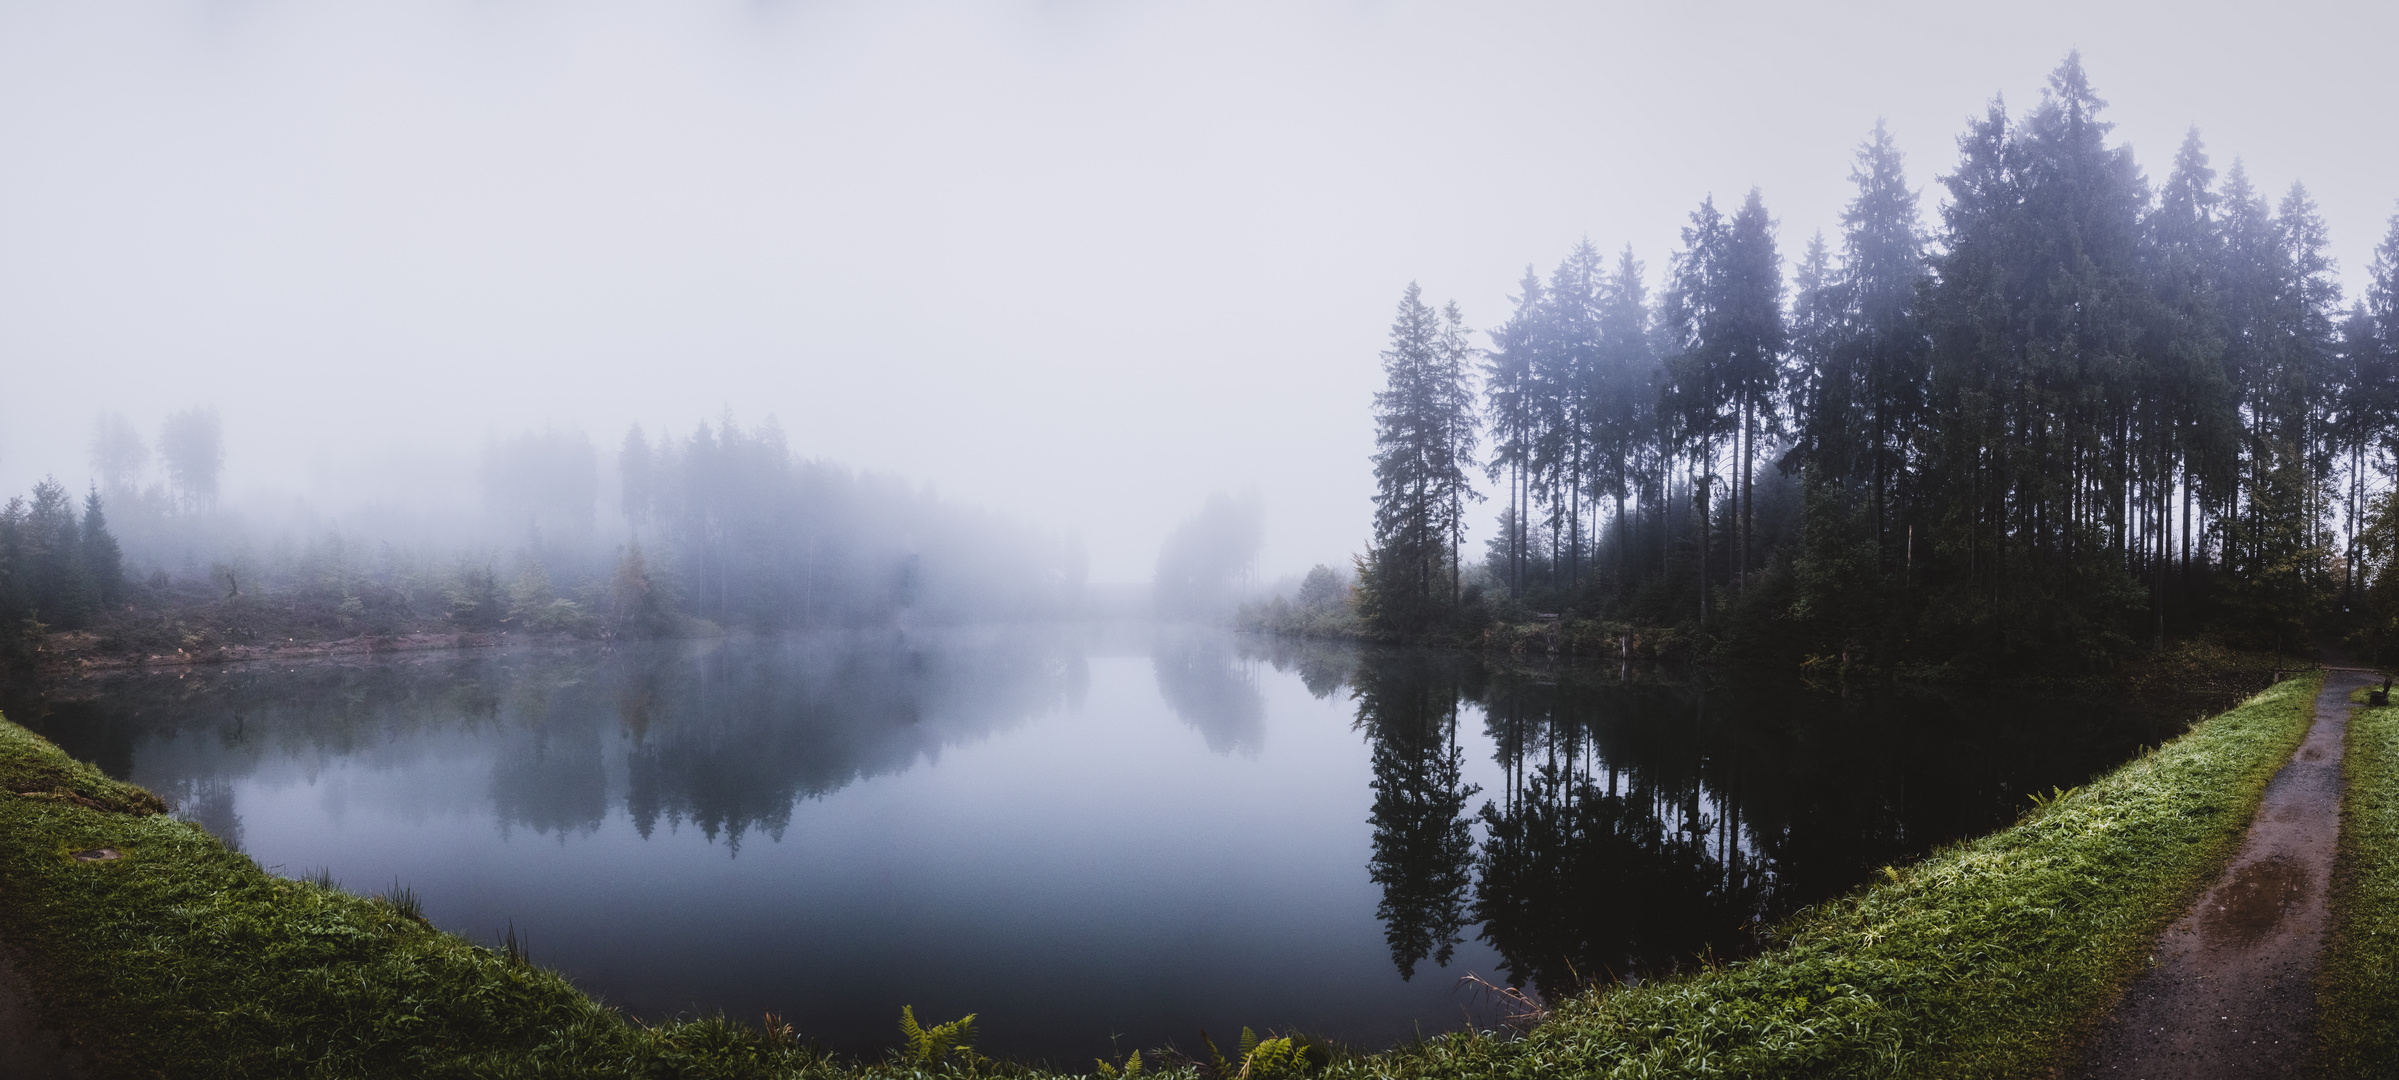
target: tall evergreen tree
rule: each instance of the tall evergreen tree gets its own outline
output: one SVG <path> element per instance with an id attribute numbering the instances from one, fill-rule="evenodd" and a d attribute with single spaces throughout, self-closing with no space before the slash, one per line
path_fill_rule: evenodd
<path id="1" fill-rule="evenodd" d="M 1709 586 L 1710 511 L 1717 444 L 1732 427 L 1728 403 L 1734 398 L 1729 318 L 1723 306 L 1731 225 L 1715 207 L 1711 198 L 1704 200 L 1681 231 L 1682 248 L 1676 255 L 1662 315 L 1670 351 L 1661 383 L 1661 445 L 1675 446 L 1688 454 L 1697 529 L 1696 545 L 1699 583 L 1699 622 L 1706 623 Z"/>
<path id="2" fill-rule="evenodd" d="M 1723 251 L 1726 266 L 1716 280 L 1722 291 L 1715 305 L 1722 317 L 1725 377 L 1735 415 L 1739 475 L 1738 542 L 1734 572 L 1745 589 L 1755 520 L 1755 462 L 1758 438 L 1780 435 L 1779 390 L 1788 335 L 1783 316 L 1782 262 L 1774 236 L 1774 223 L 1765 210 L 1759 190 L 1753 187 L 1732 222 Z"/>
<path id="3" fill-rule="evenodd" d="M 1822 233 L 1812 235 L 1794 272 L 1793 293 L 1789 323 L 1791 352 L 1787 391 L 1794 417 L 1794 444 L 1787 464 L 1806 467 L 1825 480 L 1845 481 L 1858 474 L 1865 456 L 1864 389 L 1857 366 L 1858 352 L 1851 340 L 1848 294 Z"/>
<path id="4" fill-rule="evenodd" d="M 1555 568 L 1570 592 L 1581 582 L 1586 547 L 1585 500 L 1593 479 L 1592 439 L 1599 392 L 1596 371 L 1600 340 L 1600 298 L 1607 267 L 1595 247 L 1587 238 L 1578 244 L 1553 272 L 1545 297 L 1542 342 L 1537 370 L 1548 404 L 1543 411 L 1547 422 L 1539 446 L 1540 473 L 1548 480 L 1546 499 L 1553 531 L 1553 547 L 1564 552 L 1565 565 Z"/>
<path id="5" fill-rule="evenodd" d="M 112 605 L 121 600 L 124 592 L 123 556 L 120 546 L 108 529 L 98 488 L 88 489 L 79 529 L 78 552 L 82 577 L 88 587 L 94 606 Z"/>
<path id="6" fill-rule="evenodd" d="M 1840 286 L 1849 330 L 1839 345 L 1828 350 L 1839 354 L 1855 389 L 1863 447 L 1841 456 L 1844 466 L 1836 475 L 1872 481 L 1876 544 L 1888 552 L 1888 505 L 1895 496 L 1893 485 L 1911 457 L 1911 441 L 1923 403 L 1926 345 L 1918 316 L 1918 298 L 1928 281 L 1917 193 L 1906 185 L 1904 159 L 1881 121 L 1857 151 L 1850 178 L 1857 191 L 1843 213 L 1843 262 Z"/>
<path id="7" fill-rule="evenodd" d="M 2206 527 L 2207 516 L 2225 506 L 2237 485 L 2241 430 L 2238 394 L 2226 373 L 2221 270 L 2223 253 L 2215 175 L 2196 128 L 2188 132 L 2155 207 L 2146 219 L 2147 269 L 2153 300 L 2144 348 L 2151 380 L 2152 415 L 2163 424 L 2153 430 L 2153 443 L 2165 487 L 2180 497 L 2173 547 L 2166 554 L 2187 590 L 2195 551 L 2203 559 L 2207 548 L 2194 534 Z M 2163 585 L 2156 606 L 2163 612 Z"/>
<path id="8" fill-rule="evenodd" d="M 1485 354 L 1485 410 L 1493 447 L 1487 466 L 1489 479 L 1506 481 L 1508 506 L 1503 521 L 1506 582 L 1512 594 L 1524 588 L 1525 522 L 1536 440 L 1541 437 L 1538 355 L 1542 340 L 1545 294 L 1539 277 L 1528 263 L 1509 321 L 1489 334 L 1493 345 Z"/>
<path id="9" fill-rule="evenodd" d="M 1654 385 L 1658 361 L 1651 332 L 1651 318 L 1642 266 L 1628 244 L 1601 283 L 1596 321 L 1596 343 L 1591 381 L 1592 489 L 1594 496 L 1613 499 L 1616 542 L 1618 589 L 1625 588 L 1632 540 L 1625 504 L 1642 470 L 1642 458 L 1650 447 L 1656 400 Z"/>
<path id="10" fill-rule="evenodd" d="M 1368 621 L 1382 633 L 1421 633 L 1458 600 L 1457 546 L 1463 541 L 1465 504 L 1479 498 L 1468 477 L 1478 439 L 1465 326 L 1454 302 L 1438 313 L 1423 302 L 1420 288 L 1412 282 L 1404 294 L 1382 359 L 1387 386 L 1375 395 L 1377 450 L 1373 460 L 1377 485 L 1374 545 L 1364 576 Z"/>

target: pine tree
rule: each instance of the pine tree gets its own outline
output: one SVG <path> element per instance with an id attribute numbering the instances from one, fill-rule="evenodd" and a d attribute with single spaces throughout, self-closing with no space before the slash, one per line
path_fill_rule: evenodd
<path id="1" fill-rule="evenodd" d="M 2145 350 L 2153 380 L 2152 409 L 2166 424 L 2155 436 L 2166 488 L 2179 491 L 2180 519 L 2169 555 L 2187 591 L 2195 552 L 2204 560 L 2207 548 L 2194 534 L 2226 506 L 2237 489 L 2242 432 L 2238 392 L 2226 374 L 2222 282 L 2223 245 L 2214 173 L 2196 128 L 2187 134 L 2156 206 L 2145 221 L 2147 274 L 2153 300 Z M 2194 507 L 2203 508 L 2194 522 Z"/>
<path id="2" fill-rule="evenodd" d="M 1373 459 L 1377 485 L 1374 545 L 1364 577 L 1367 621 L 1382 633 L 1407 636 L 1424 630 L 1458 600 L 1457 548 L 1463 541 L 1465 504 L 1480 497 L 1468 479 L 1478 436 L 1469 366 L 1471 352 L 1461 314 L 1454 303 L 1438 313 L 1423 303 L 1419 286 L 1411 282 L 1402 299 L 1382 358 L 1387 387 L 1375 395 L 1377 451 Z"/>
<path id="3" fill-rule="evenodd" d="M 1699 622 L 1706 623 L 1709 584 L 1710 512 L 1717 441 L 1728 432 L 1727 404 L 1733 397 L 1727 313 L 1722 308 L 1730 226 L 1710 199 L 1704 200 L 1681 231 L 1682 249 L 1676 256 L 1662 316 L 1671 351 L 1665 363 L 1660 405 L 1662 445 L 1677 445 L 1688 453 L 1698 537 L 1696 546 L 1699 575 Z"/>
<path id="4" fill-rule="evenodd" d="M 1536 366 L 1541 340 L 1545 294 L 1539 276 L 1529 264 L 1520 285 L 1513 314 L 1502 327 L 1489 333 L 1493 346 L 1485 354 L 1485 414 L 1492 441 L 1492 454 L 1486 466 L 1491 480 L 1507 479 L 1507 507 L 1503 532 L 1505 579 L 1512 594 L 1521 594 L 1525 584 L 1526 514 L 1535 441 L 1541 435 L 1536 413 L 1540 406 Z"/>
<path id="5" fill-rule="evenodd" d="M 121 547 L 108 529 L 99 492 L 95 486 L 88 490 L 81 522 L 78 551 L 82 577 L 90 590 L 94 605 L 113 605 L 122 599 L 125 585 Z"/>
<path id="6" fill-rule="evenodd" d="M 1849 332 L 1841 343 L 1826 350 L 1840 354 L 1855 391 L 1864 444 L 1843 457 L 1844 467 L 1835 474 L 1847 479 L 1871 478 L 1875 529 L 1877 547 L 1887 552 L 1893 483 L 1911 456 L 1911 439 L 1924 402 L 1926 346 L 1918 312 L 1918 299 L 1928 281 L 1917 193 L 1906 186 L 1903 157 L 1881 121 L 1857 151 L 1850 178 L 1857 191 L 1843 212 L 1843 261 L 1839 292 Z"/>
<path id="7" fill-rule="evenodd" d="M 1571 601 L 1583 578 L 1585 498 L 1593 476 L 1592 439 L 1597 392 L 1595 371 L 1600 342 L 1600 295 L 1605 272 L 1604 260 L 1586 237 L 1553 272 L 1546 294 L 1536 372 L 1544 397 L 1542 438 L 1538 440 L 1537 471 L 1545 480 L 1545 501 L 1550 513 L 1553 547 L 1564 552 L 1566 565 L 1552 569 L 1561 577 Z"/>
<path id="8" fill-rule="evenodd" d="M 1780 435 L 1778 397 L 1788 333 L 1783 317 L 1782 261 L 1774 238 L 1774 224 L 1765 210 L 1759 190 L 1753 187 L 1732 221 L 1724 251 L 1725 269 L 1717 278 L 1722 294 L 1716 305 L 1723 318 L 1726 383 L 1736 415 L 1737 456 L 1740 463 L 1736 578 L 1746 588 L 1755 513 L 1755 462 L 1758 438 Z"/>
<path id="9" fill-rule="evenodd" d="M 1597 340 L 1593 367 L 1590 434 L 1593 462 L 1593 496 L 1613 499 L 1619 591 L 1626 587 L 1632 538 L 1625 503 L 1642 471 L 1642 458 L 1652 443 L 1658 360 L 1651 331 L 1651 317 L 1642 267 L 1628 244 L 1602 283 L 1596 322 Z"/>
<path id="10" fill-rule="evenodd" d="M 1811 237 L 1794 274 L 1792 307 L 1789 320 L 1791 357 L 1788 391 L 1795 421 L 1794 455 L 1818 476 L 1834 483 L 1856 476 L 1866 456 L 1863 391 L 1856 362 L 1860 353 L 1851 339 L 1848 295 L 1821 232 Z"/>

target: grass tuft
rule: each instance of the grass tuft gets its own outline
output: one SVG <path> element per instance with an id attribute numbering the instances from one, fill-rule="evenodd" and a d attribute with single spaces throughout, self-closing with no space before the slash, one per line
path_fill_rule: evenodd
<path id="1" fill-rule="evenodd" d="M 403 918 L 422 923 L 427 921 L 423 915 L 421 898 L 410 888 L 402 884 L 395 878 L 392 888 L 377 898 Z"/>
<path id="2" fill-rule="evenodd" d="M 2340 859 L 2331 900 L 2332 933 L 2319 983 L 2319 1074 L 2327 1078 L 2381 1078 L 2399 1075 L 2399 707 L 2358 708 L 2349 719 L 2344 755 L 2347 789 L 2342 810 Z M 2352 699 L 2362 703 L 2366 693 L 2361 689 Z"/>

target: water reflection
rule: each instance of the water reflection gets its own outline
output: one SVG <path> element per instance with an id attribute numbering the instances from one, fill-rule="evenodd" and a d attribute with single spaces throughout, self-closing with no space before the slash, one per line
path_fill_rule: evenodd
<path id="1" fill-rule="evenodd" d="M 1371 879 L 1383 889 L 1377 912 L 1401 978 L 1412 979 L 1419 961 L 1429 958 L 1446 968 L 1463 936 L 1474 843 L 1466 806 L 1480 788 L 1463 780 L 1464 753 L 1457 739 L 1459 699 L 1451 659 L 1426 657 L 1422 664 L 1363 664 L 1356 673 L 1357 727 L 1365 733 L 1372 749 L 1373 790 Z"/>
<path id="2" fill-rule="evenodd" d="M 1426 958 L 1443 964 L 1468 928 L 1497 951 L 1509 983 L 1551 989 L 1672 969 L 1707 955 L 1731 958 L 1756 946 L 1760 926 L 1862 883 L 1880 866 L 1917 857 L 1938 844 L 2003 826 L 2022 809 L 2024 792 L 2080 783 L 2220 701 L 2152 701 L 2139 713 L 2120 700 L 1916 693 L 1839 697 L 1782 688 L 1696 689 L 1635 682 L 1612 670 L 1489 666 L 1472 657 L 1404 651 L 1348 651 L 1274 640 L 1253 644 L 1252 655 L 1300 676 L 1320 696 L 1348 688 L 1374 756 L 1374 852 L 1367 869 L 1384 893 L 1379 912 L 1397 971 L 1407 979 Z M 1472 815 L 1457 730 L 1461 708 L 1481 713 L 1483 740 L 1501 779 Z"/>
<path id="3" fill-rule="evenodd" d="M 542 650 L 298 665 L 203 669 L 176 676 L 110 679 L 97 694 L 49 704 L 30 723 L 75 753 L 127 773 L 134 743 L 143 746 L 137 777 L 218 836 L 238 844 L 243 828 L 233 806 L 233 785 L 243 778 L 301 763 L 305 777 L 340 760 L 366 760 L 385 770 L 406 770 L 432 759 L 490 760 L 472 794 L 491 807 L 503 834 L 520 829 L 560 840 L 594 833 L 620 805 L 642 837 L 690 825 L 737 857 L 747 833 L 782 839 L 795 807 L 867 778 L 900 772 L 962 740 L 980 738 L 1078 698 L 1085 674 L 1081 642 L 1056 635 L 994 633 L 944 641 L 938 649 L 887 634 L 825 635 L 725 647 L 666 644 L 619 650 Z M 467 790 L 425 792 L 428 811 Z"/>
<path id="4" fill-rule="evenodd" d="M 1151 656 L 1159 693 L 1176 715 L 1201 733 L 1210 751 L 1220 754 L 1238 753 L 1255 758 L 1264 745 L 1265 701 L 1230 637 L 1218 630 L 1187 626 L 1159 628 Z"/>
<path id="5" fill-rule="evenodd" d="M 1624 681 L 1617 671 L 1496 666 L 1464 654 L 1373 650 L 1173 628 L 1010 628 L 916 637 L 888 632 L 597 649 L 500 651 L 138 673 L 89 680 L 43 700 L 0 704 L 77 755 L 164 793 L 180 812 L 291 875 L 323 867 L 363 888 L 410 884 L 438 925 L 482 938 L 513 923 L 579 984 L 641 1015 L 778 1012 L 837 1050 L 879 1054 L 902 1003 L 942 1017 L 982 1012 L 990 1050 L 1067 1061 L 1214 1031 L 1288 1026 L 1375 1046 L 1460 1023 L 1459 973 L 1473 972 L 1543 989 L 1654 972 L 1753 947 L 1756 925 L 1865 881 L 1877 867 L 2009 821 L 2030 791 L 2077 783 L 2175 729 L 2197 706 L 2147 720 L 2111 703 L 1929 695 L 1835 698 L 1761 689 L 1698 689 Z"/>

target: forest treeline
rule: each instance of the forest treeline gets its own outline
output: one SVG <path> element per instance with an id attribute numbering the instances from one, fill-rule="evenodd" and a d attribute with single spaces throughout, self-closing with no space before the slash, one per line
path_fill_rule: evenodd
<path id="1" fill-rule="evenodd" d="M 21 654 L 47 630 L 43 618 L 63 629 L 78 629 L 96 620 L 125 597 L 126 585 L 121 548 L 109 527 L 97 488 L 87 491 L 80 513 L 67 489 L 53 479 L 36 484 L 29 497 L 13 497 L 0 506 L 0 661 Z"/>
<path id="2" fill-rule="evenodd" d="M 2389 637 L 2399 608 L 2391 485 L 2399 421 L 2399 216 L 2374 253 L 2365 296 L 2344 306 L 2320 213 L 2302 185 L 2270 198 L 2237 161 L 2219 175 L 2195 128 L 2157 183 L 2117 144 L 2078 57 L 2067 58 L 2035 108 L 2018 116 L 1997 101 L 1963 133 L 1930 224 L 1889 134 L 1879 124 L 1857 151 L 1838 237 L 1812 236 L 1788 265 L 1759 191 L 1728 207 L 1701 201 L 1654 290 L 1631 249 L 1607 256 L 1586 239 L 1544 279 L 1528 268 L 1506 321 L 1475 343 L 1454 303 L 1437 310 L 1411 284 L 1392 327 L 1377 415 L 1375 540 L 1361 563 L 1353 609 L 1368 633 L 1388 638 L 1471 637 L 1493 621 L 1559 614 L 1689 630 L 1728 655 L 1876 664 L 2027 659 L 2089 666 L 2184 632 L 2225 632 L 2262 647 L 2296 648 L 2328 630 Z M 1498 528 L 1478 559 L 1463 549 L 1479 477 L 1494 486 Z"/>
<path id="3" fill-rule="evenodd" d="M 97 479 L 80 500 L 52 480 L 0 508 L 0 660 L 28 660 L 57 632 L 88 632 L 100 653 L 201 653 L 220 646 L 428 632 L 514 631 L 605 638 L 1050 616 L 1074 612 L 1084 579 L 1078 546 L 900 480 L 797 456 L 773 421 L 745 428 L 728 417 L 678 437 L 651 438 L 636 426 L 617 447 L 613 491 L 604 491 L 600 452 L 582 432 L 549 428 L 486 441 L 477 470 L 482 506 L 447 519 L 378 504 L 340 525 L 302 518 L 277 530 L 253 529 L 217 498 L 224 457 L 221 426 L 213 410 L 188 410 L 167 419 L 154 446 L 119 416 L 102 416 L 91 450 Z"/>

